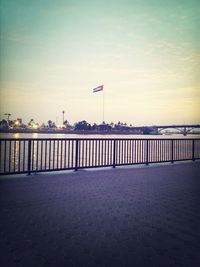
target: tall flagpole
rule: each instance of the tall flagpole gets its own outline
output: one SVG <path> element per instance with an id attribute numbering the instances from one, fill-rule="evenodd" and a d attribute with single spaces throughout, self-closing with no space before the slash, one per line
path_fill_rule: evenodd
<path id="1" fill-rule="evenodd" d="M 102 120 L 103 118 L 102 124 L 104 121 L 104 107 L 105 109 L 104 104 L 104 85 L 101 85 L 93 89 L 93 93 L 96 92 L 103 91 L 102 94 L 103 92 L 102 101 Z"/>
<path id="2" fill-rule="evenodd" d="M 103 92 L 103 112 L 102 116 L 103 114 L 103 119 L 102 124 L 104 121 L 104 106 L 105 108 L 104 102 L 105 98 L 104 100 L 104 89 Z"/>

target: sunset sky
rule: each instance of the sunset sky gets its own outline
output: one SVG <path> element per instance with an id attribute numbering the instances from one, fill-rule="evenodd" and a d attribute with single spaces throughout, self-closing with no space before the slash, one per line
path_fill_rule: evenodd
<path id="1" fill-rule="evenodd" d="M 103 92 L 93 93 L 92 89 L 104 83 L 105 121 L 109 123 L 121 121 L 135 125 L 148 125 L 200 123 L 200 23 L 199 19 L 200 1 L 196 0 L 83 0 L 28 0 L 0 0 L 0 7 L 0 93 L 0 115 L 1 119 L 5 118 L 4 113 L 12 113 L 11 119 L 20 118 L 27 122 L 32 118 L 38 123 L 46 122 L 50 119 L 59 123 L 62 119 L 62 110 L 66 111 L 66 119 L 71 123 L 84 119 L 91 123 L 102 122 Z"/>

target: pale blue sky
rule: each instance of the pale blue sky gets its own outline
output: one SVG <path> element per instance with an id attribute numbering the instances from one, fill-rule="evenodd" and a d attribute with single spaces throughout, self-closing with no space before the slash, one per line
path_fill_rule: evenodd
<path id="1" fill-rule="evenodd" d="M 13 114 L 11 118 L 23 118 L 26 122 L 32 118 L 41 123 L 50 120 L 61 122 L 62 110 L 66 110 L 66 117 L 72 124 L 76 121 L 85 119 L 91 123 L 102 121 L 102 93 L 92 93 L 92 88 L 104 83 L 105 122 L 116 122 L 121 121 L 138 125 L 186 123 L 200 123 L 200 81 L 199 77 L 200 49 L 199 19 L 200 1 L 170 0 L 166 1 L 150 0 L 95 0 L 65 0 L 57 1 L 45 0 L 41 1 L 9 0 L 1 0 L 0 5 L 1 26 L 0 31 L 1 44 L 0 48 L 1 64 L 0 78 L 1 86 L 1 105 L 0 109 L 1 119 L 6 112 Z"/>

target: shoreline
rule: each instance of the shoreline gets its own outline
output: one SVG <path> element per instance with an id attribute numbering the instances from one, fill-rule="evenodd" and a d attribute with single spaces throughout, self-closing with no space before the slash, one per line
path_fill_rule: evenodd
<path id="1" fill-rule="evenodd" d="M 3 130 L 1 128 L 0 133 L 18 133 L 31 134 L 35 133 L 48 134 L 62 134 L 75 135 L 73 134 L 82 135 L 123 135 L 147 135 L 142 133 L 138 133 L 123 131 L 74 131 L 56 130 L 38 130 L 32 129 L 34 130 L 15 129 L 11 129 Z M 161 135 L 163 134 L 157 133 L 149 133 L 149 135 Z"/>

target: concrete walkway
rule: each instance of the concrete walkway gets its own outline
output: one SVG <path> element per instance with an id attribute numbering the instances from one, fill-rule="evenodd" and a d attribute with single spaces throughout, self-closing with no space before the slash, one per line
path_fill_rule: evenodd
<path id="1" fill-rule="evenodd" d="M 6 267 L 88 267 L 104 266 L 111 267 L 138 267 L 143 266 L 164 267 L 179 266 L 200 267 L 200 162 L 192 163 L 172 164 L 138 168 L 121 168 L 96 171 L 81 171 L 62 174 L 41 174 L 22 177 L 4 178 L 0 180 L 0 267 Z"/>

